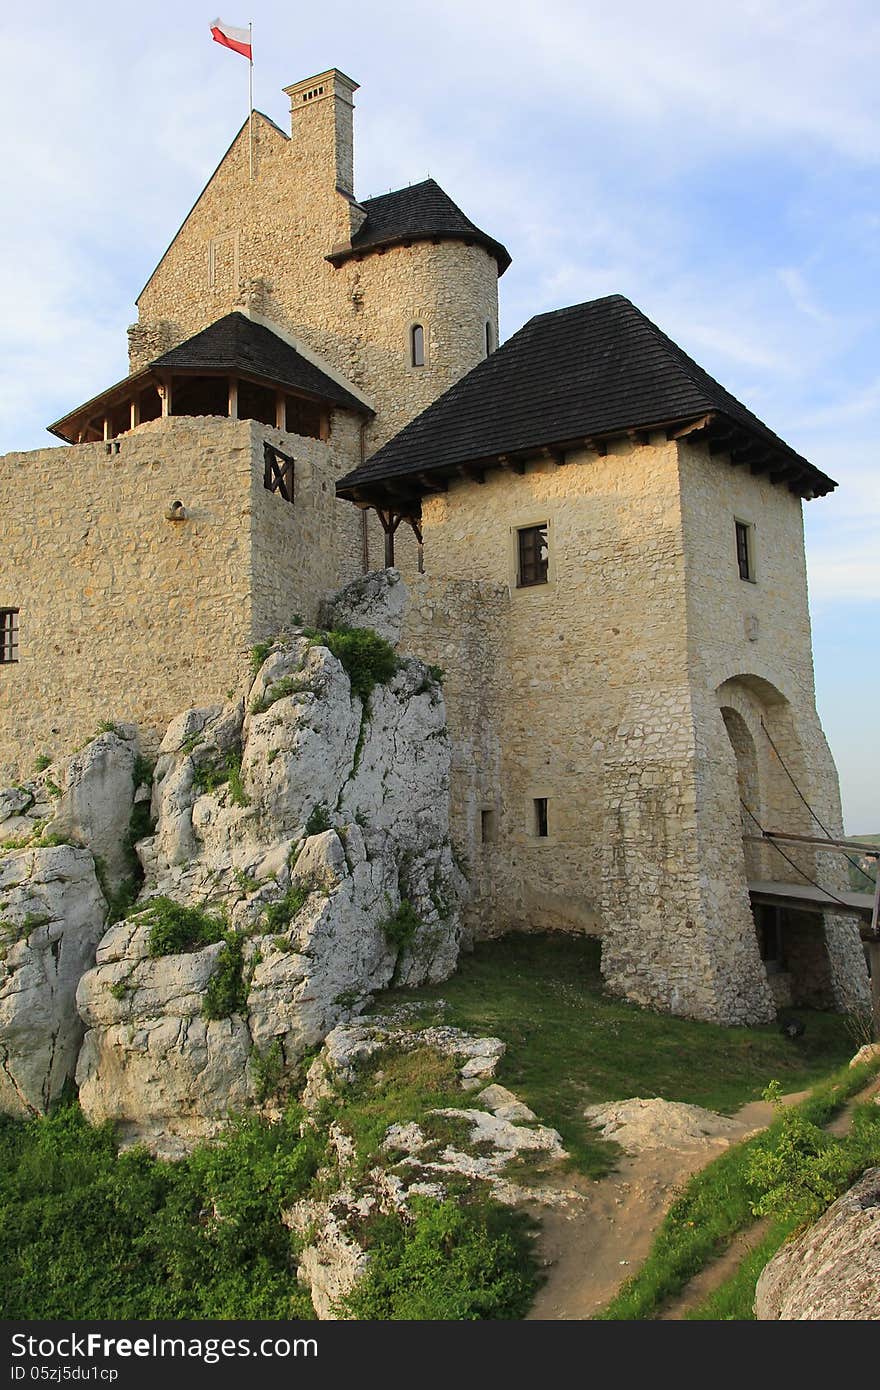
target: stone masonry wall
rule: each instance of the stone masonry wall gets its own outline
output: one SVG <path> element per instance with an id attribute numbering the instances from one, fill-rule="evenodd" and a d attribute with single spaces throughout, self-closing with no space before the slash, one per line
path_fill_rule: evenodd
<path id="1" fill-rule="evenodd" d="M 688 626 L 688 661 L 696 719 L 699 769 L 698 828 L 707 919 L 714 924 L 722 978 L 733 966 L 733 955 L 749 930 L 751 915 L 744 886 L 747 878 L 802 883 L 805 875 L 832 892 L 848 887 L 844 856 L 786 844 L 786 859 L 772 847 L 742 845 L 741 832 L 757 834 L 760 827 L 799 834 L 843 834 L 837 773 L 816 710 L 801 501 L 786 488 L 710 454 L 704 445 L 680 444 Z M 833 998 L 840 1008 L 861 1007 L 867 1003 L 867 980 L 856 918 L 836 912 L 825 914 L 825 940 Z M 758 805 L 740 815 L 736 760 L 720 709 L 734 710 L 746 727 L 754 756 Z M 755 582 L 740 579 L 735 547 L 735 520 L 751 525 Z M 820 820 L 814 820 L 798 792 L 808 801 Z M 733 972 L 741 980 L 742 961 Z"/>
<path id="2" fill-rule="evenodd" d="M 606 758 L 615 756 L 615 737 L 634 689 L 654 691 L 658 700 L 678 700 L 685 680 L 683 583 L 675 447 L 659 442 L 632 455 L 629 446 L 612 446 L 605 458 L 584 450 L 565 465 L 530 466 L 524 476 L 490 471 L 483 486 L 462 482 L 424 502 L 426 580 L 438 591 L 449 573 L 501 591 L 488 617 L 486 649 L 492 653 L 494 710 L 487 714 L 473 706 L 486 698 L 466 670 L 447 676 L 447 700 L 453 740 L 468 721 L 494 752 L 472 776 L 466 827 L 468 857 L 493 885 L 488 907 L 479 914 L 484 932 L 545 925 L 598 931 L 602 904 L 606 808 L 604 784 Z M 519 525 L 550 523 L 550 583 L 522 590 L 515 585 L 515 534 Z M 435 624 L 428 626 L 417 603 L 409 620 L 407 643 L 449 668 L 462 658 L 448 643 L 437 646 Z M 497 809 L 494 842 L 481 843 L 479 809 Z M 535 834 L 534 799 L 548 798 L 549 836 Z M 469 747 L 460 756 L 464 767 L 472 761 Z"/>
<path id="3" fill-rule="evenodd" d="M 146 423 L 108 446 L 98 443 L 9 455 L 0 459 L 0 512 L 4 519 L 4 542 L 0 558 L 0 605 L 20 608 L 20 660 L 0 667 L 0 782 L 26 774 L 35 755 L 68 752 L 106 718 L 138 724 L 148 746 L 179 708 L 219 701 L 247 668 L 251 643 L 290 624 L 295 613 L 313 621 L 323 594 L 337 587 L 340 567 L 337 546 L 349 549 L 353 509 L 335 500 L 333 480 L 355 461 L 356 431 L 344 419 L 327 444 L 282 433 L 248 421 L 179 418 Z M 263 489 L 263 438 L 269 438 L 295 457 L 298 485 L 294 507 Z M 165 513 L 177 499 L 184 504 L 186 520 L 168 520 Z"/>
<path id="4" fill-rule="evenodd" d="M 833 817 L 828 791 L 832 774 L 813 703 L 799 508 L 790 494 L 739 472 L 744 497 L 731 497 L 729 468 L 655 434 L 650 445 L 614 444 L 605 458 L 586 451 L 557 465 L 530 466 L 523 478 L 501 470 L 487 474 L 484 486 L 463 482 L 423 502 L 426 576 L 416 584 L 407 627 L 408 645 L 447 669 L 445 686 L 458 775 L 456 831 L 470 860 L 476 895 L 470 920 L 479 933 L 551 926 L 600 932 L 603 939 L 603 972 L 610 987 L 645 1005 L 734 1024 L 772 1019 L 774 1004 L 760 957 L 748 893 L 737 760 L 720 710 L 733 710 L 758 746 L 762 717 L 787 759 Z M 767 662 L 757 663 L 742 605 L 757 602 L 754 585 L 743 598 L 736 564 L 732 517 L 760 500 L 767 539 L 766 596 L 758 616 Z M 550 583 L 521 590 L 515 584 L 515 530 L 538 522 L 549 524 Z M 846 944 L 838 920 L 827 944 L 839 978 L 835 999 L 859 995 L 860 956 L 853 926 Z M 763 753 L 758 818 L 792 813 L 792 784 Z M 454 635 L 467 583 L 482 595 L 479 639 L 468 646 Z M 782 662 L 799 675 L 797 710 L 806 739 L 771 679 L 782 680 Z M 548 800 L 549 835 L 536 835 L 534 800 Z M 808 780 L 817 767 L 825 781 Z"/>
<path id="5" fill-rule="evenodd" d="M 290 333 L 365 393 L 378 413 L 368 429 L 367 452 L 371 453 L 485 356 L 485 325 L 488 320 L 498 342 L 497 262 L 482 248 L 448 241 L 396 247 L 333 267 L 324 257 L 337 245 L 347 243 L 358 209 L 337 186 L 341 142 L 332 99 L 325 98 L 296 111 L 291 139 L 264 117 L 255 116 L 256 179 L 250 180 L 247 128 L 236 138 L 139 297 L 139 324 L 134 335 L 133 368 L 147 359 L 155 335 L 150 325 L 169 325 L 178 343 L 235 308 L 256 314 Z M 409 362 L 409 328 L 420 321 L 426 329 L 426 366 L 414 369 Z M 336 112 L 341 120 L 350 109 L 342 102 Z"/>

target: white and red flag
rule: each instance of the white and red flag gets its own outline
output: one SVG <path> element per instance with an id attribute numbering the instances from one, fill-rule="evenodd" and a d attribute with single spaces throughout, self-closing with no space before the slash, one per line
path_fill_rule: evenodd
<path id="1" fill-rule="evenodd" d="M 214 40 L 222 45 L 227 47 L 253 61 L 251 32 L 249 28 L 235 27 L 218 18 L 211 22 L 211 33 Z"/>

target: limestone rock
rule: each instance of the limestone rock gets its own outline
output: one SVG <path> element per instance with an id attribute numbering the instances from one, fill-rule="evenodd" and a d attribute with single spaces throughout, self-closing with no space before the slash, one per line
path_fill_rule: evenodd
<path id="1" fill-rule="evenodd" d="M 108 881 L 114 888 L 130 874 L 130 858 L 126 840 L 135 794 L 134 776 L 138 749 L 137 734 L 134 726 L 120 725 L 113 731 L 102 732 L 69 760 L 64 775 L 64 784 L 51 827 L 53 833 L 88 848 L 105 869 Z"/>
<path id="2" fill-rule="evenodd" d="M 755 1313 L 757 1320 L 880 1320 L 880 1166 L 867 1170 L 854 1186 L 834 1203 L 814 1225 L 783 1247 L 764 1268 L 756 1286 Z"/>
<path id="3" fill-rule="evenodd" d="M 617 1142 L 627 1152 L 636 1153 L 655 1148 L 683 1149 L 730 1143 L 742 1138 L 746 1128 L 737 1121 L 695 1105 L 666 1101 L 659 1098 L 632 1098 L 621 1101 L 589 1106 L 583 1113 L 600 1131 L 603 1137 Z"/>
<path id="4" fill-rule="evenodd" d="M 855 1067 L 863 1063 L 874 1059 L 880 1057 L 880 1042 L 867 1043 L 860 1047 L 849 1063 L 850 1067 Z"/>
<path id="5" fill-rule="evenodd" d="M 223 944 L 219 942 L 188 953 L 151 958 L 149 954 L 149 928 L 139 915 L 110 928 L 97 951 L 95 968 L 82 977 L 77 994 L 78 1009 L 88 1029 L 75 1071 L 83 1110 L 93 1122 L 116 1121 L 123 1142 L 142 1141 L 162 1157 L 180 1157 L 194 1141 L 214 1135 L 231 1112 L 242 1109 L 253 1096 L 253 1084 L 247 1064 L 252 1045 L 244 1020 L 234 1014 L 230 1019 L 208 1020 L 202 1015 L 205 990 L 216 969 Z"/>
<path id="6" fill-rule="evenodd" d="M 139 1138 L 163 1151 L 211 1133 L 226 1113 L 254 1099 L 253 1054 L 276 1053 L 287 1066 L 361 1009 L 376 990 L 443 979 L 455 968 L 460 938 L 459 908 L 465 885 L 452 859 L 448 822 L 450 755 L 442 693 L 423 663 L 404 659 L 387 685 L 376 685 L 365 709 L 340 661 L 314 639 L 299 633 L 272 645 L 245 698 L 175 718 L 161 744 L 153 784 L 154 835 L 137 846 L 146 877 L 140 902 L 163 895 L 183 905 L 221 911 L 243 939 L 244 1014 L 209 1022 L 202 1013 L 204 988 L 216 967 L 220 946 L 152 961 L 137 917 L 110 932 L 80 990 L 79 1005 L 89 1027 L 78 1072 L 83 1107 L 90 1117 L 118 1119 L 127 1139 Z M 476 1083 L 490 1079 L 502 1046 L 465 1057 Z"/>
<path id="7" fill-rule="evenodd" d="M 407 587 L 396 568 L 391 567 L 360 576 L 339 592 L 323 607 L 322 620 L 326 627 L 370 628 L 396 648 L 400 640 L 402 626 L 409 600 Z"/>
<path id="8" fill-rule="evenodd" d="M 0 1111 L 20 1115 L 44 1112 L 60 1095 L 65 1084 L 72 1079 L 84 1028 L 75 1009 L 75 992 L 82 974 L 93 964 L 96 946 L 103 933 L 107 906 L 96 879 L 92 855 L 84 849 L 61 845 L 13 851 L 0 859 Z"/>

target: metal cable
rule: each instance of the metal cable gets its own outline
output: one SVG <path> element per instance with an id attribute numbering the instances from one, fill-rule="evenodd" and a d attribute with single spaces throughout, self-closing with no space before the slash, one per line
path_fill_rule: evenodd
<path id="1" fill-rule="evenodd" d="M 771 833 L 765 830 L 744 800 L 740 797 L 741 804 L 760 831 L 765 840 L 769 844 L 810 884 L 850 913 L 854 911 L 852 905 L 848 904 L 808 875 L 779 845 L 773 838 Z"/>
<path id="2" fill-rule="evenodd" d="M 813 818 L 827 836 L 832 839 L 832 833 L 822 821 L 804 796 L 788 767 L 764 722 L 763 717 L 760 718 L 761 727 L 798 796 Z M 848 863 L 866 878 L 875 887 L 876 881 L 858 862 L 842 851 Z"/>

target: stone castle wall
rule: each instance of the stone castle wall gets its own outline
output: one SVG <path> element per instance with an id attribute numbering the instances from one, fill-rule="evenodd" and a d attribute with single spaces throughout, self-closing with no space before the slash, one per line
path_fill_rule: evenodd
<path id="1" fill-rule="evenodd" d="M 252 313 L 288 332 L 362 391 L 378 413 L 367 431 L 366 450 L 370 454 L 484 357 L 486 321 L 498 342 L 497 264 L 483 248 L 450 241 L 393 247 L 333 266 L 325 259 L 334 246 L 348 242 L 356 207 L 338 188 L 339 139 L 331 100 L 325 99 L 297 113 L 290 140 L 264 117 L 255 117 L 256 178 L 250 180 L 248 129 L 238 135 L 139 297 L 139 323 L 133 333 L 133 369 L 151 358 L 155 341 L 182 341 L 233 309 Z M 418 369 L 409 364 L 409 329 L 415 321 L 426 327 L 426 364 Z"/>
<path id="2" fill-rule="evenodd" d="M 344 417 L 327 444 L 286 434 L 251 422 L 211 418 L 155 420 L 114 441 L 8 455 L 0 459 L 0 512 L 4 519 L 4 543 L 0 561 L 0 607 L 20 608 L 20 660 L 0 667 L 0 783 L 26 775 L 35 756 L 68 753 L 106 718 L 136 723 L 149 743 L 179 708 L 221 700 L 247 668 L 252 643 L 290 625 L 295 612 L 314 622 L 321 597 L 338 586 L 340 551 L 351 551 L 355 510 L 335 500 L 334 480 L 353 463 L 357 429 Z M 263 439 L 269 439 L 296 459 L 297 487 L 294 507 L 263 488 Z M 186 520 L 168 520 L 165 512 L 178 499 L 184 505 Z"/>
<path id="3" fill-rule="evenodd" d="M 586 450 L 563 465 L 529 466 L 523 478 L 502 470 L 487 473 L 484 486 L 463 482 L 423 503 L 426 577 L 415 586 L 406 641 L 446 670 L 447 701 L 458 770 L 456 831 L 472 865 L 476 896 L 470 917 L 476 932 L 550 926 L 599 932 L 603 939 L 603 972 L 612 988 L 641 1003 L 700 1018 L 736 1023 L 768 1021 L 775 1008 L 759 952 L 747 886 L 750 877 L 798 879 L 794 869 L 772 871 L 763 847 L 746 867 L 740 769 L 722 712 L 755 743 L 758 819 L 796 828 L 795 794 L 762 730 L 762 720 L 819 813 L 839 817 L 834 771 L 815 712 L 799 501 L 789 493 L 655 432 L 649 445 L 613 444 L 604 458 Z M 833 1001 L 864 998 L 864 967 L 855 926 L 838 917 L 825 928 Z M 550 583 L 520 590 L 515 583 L 515 531 L 543 521 L 549 524 Z M 759 584 L 739 580 L 733 521 L 752 518 L 759 534 Z M 454 630 L 468 584 L 481 595 L 475 641 L 467 649 Z M 536 836 L 534 800 L 548 798 L 549 835 Z M 809 853 L 801 859 L 815 873 L 826 869 Z M 484 810 L 497 812 L 485 842 Z"/>
<path id="4" fill-rule="evenodd" d="M 455 672 L 458 656 L 453 642 L 437 643 L 437 624 L 425 624 L 422 607 L 414 605 L 406 641 L 416 650 L 437 652 L 433 659 L 446 668 L 452 734 L 471 723 L 486 749 L 479 777 L 473 772 L 466 806 L 467 854 L 494 885 L 489 910 L 479 912 L 481 929 L 499 931 L 543 924 L 599 929 L 603 894 L 604 766 L 634 691 L 654 690 L 659 700 L 676 700 L 686 683 L 683 579 L 675 445 L 657 443 L 640 451 L 641 469 L 630 467 L 627 447 L 612 445 L 604 458 L 585 450 L 563 466 L 531 464 L 522 478 L 500 470 L 487 473 L 485 484 L 451 483 L 449 492 L 424 500 L 426 582 L 442 589 L 443 575 L 455 574 L 498 592 L 483 645 L 494 666 L 489 709 L 482 679 L 469 681 L 467 670 Z M 516 528 L 545 521 L 550 524 L 550 583 L 518 590 L 514 579 Z M 548 798 L 549 836 L 538 839 L 534 824 L 534 799 Z M 496 810 L 495 841 L 481 843 L 481 809 Z M 465 749 L 462 762 L 472 763 L 470 747 Z"/>

